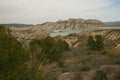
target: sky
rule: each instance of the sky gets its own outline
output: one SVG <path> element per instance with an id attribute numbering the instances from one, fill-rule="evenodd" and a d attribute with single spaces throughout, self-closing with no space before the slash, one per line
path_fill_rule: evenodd
<path id="1" fill-rule="evenodd" d="M 88 19 L 95 19 L 100 20 L 104 22 L 113 21 L 120 21 L 120 0 L 0 0 L 0 23 L 16 23 L 33 24 L 40 24 L 46 22 L 52 22 L 60 20 L 66 20 L 70 18 L 74 18 L 79 19 L 77 18 Z"/>

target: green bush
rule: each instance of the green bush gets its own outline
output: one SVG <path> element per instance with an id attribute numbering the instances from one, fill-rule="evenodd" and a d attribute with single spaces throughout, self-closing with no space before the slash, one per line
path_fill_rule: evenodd
<path id="1" fill-rule="evenodd" d="M 87 40 L 87 45 L 89 46 L 90 50 L 97 50 L 98 51 L 103 49 L 104 47 L 103 39 L 101 35 L 95 35 L 95 39 L 93 36 L 89 36 Z"/>
<path id="2" fill-rule="evenodd" d="M 95 37 L 96 41 L 95 42 L 96 46 L 96 50 L 100 50 L 104 48 L 104 46 L 103 39 L 101 35 L 96 35 Z"/>
<path id="3" fill-rule="evenodd" d="M 89 36 L 87 42 L 87 44 L 91 50 L 94 50 L 95 48 L 95 42 L 93 38 L 93 36 Z"/>
<path id="4" fill-rule="evenodd" d="M 25 54 L 25 50 L 23 49 L 21 44 L 12 36 L 11 37 L 10 31 L 9 29 L 3 26 L 0 26 L 0 80 L 18 80 L 17 78 L 21 79 L 20 78 L 21 73 L 20 75 L 21 69 L 23 64 L 24 66 L 24 63 L 27 59 L 27 55 Z"/>
<path id="5" fill-rule="evenodd" d="M 60 59 L 62 56 L 61 52 L 62 53 L 64 51 L 69 49 L 69 47 L 67 43 L 65 41 L 59 40 L 55 41 L 57 40 L 54 40 L 54 38 L 47 36 L 49 37 L 47 37 L 44 39 L 38 40 L 34 40 L 31 42 L 30 43 L 30 51 L 34 54 L 38 54 L 40 56 L 43 55 L 44 54 L 44 56 L 42 56 L 42 58 L 40 57 L 38 58 L 40 59 L 41 58 L 41 60 L 46 59 L 46 57 L 49 61 L 50 62 L 56 61 L 60 60 Z"/>

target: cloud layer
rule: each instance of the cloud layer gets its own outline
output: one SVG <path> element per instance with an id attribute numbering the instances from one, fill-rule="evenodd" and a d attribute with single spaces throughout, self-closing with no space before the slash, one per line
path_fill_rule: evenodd
<path id="1" fill-rule="evenodd" d="M 0 23 L 41 23 L 47 21 L 55 21 L 59 19 L 76 18 L 100 18 L 98 17 L 101 13 L 102 14 L 106 13 L 106 10 L 104 8 L 108 7 L 114 4 L 115 3 L 111 0 L 0 0 Z"/>

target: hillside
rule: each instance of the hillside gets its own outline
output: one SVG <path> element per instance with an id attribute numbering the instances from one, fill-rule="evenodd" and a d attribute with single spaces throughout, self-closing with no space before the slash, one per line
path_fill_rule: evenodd
<path id="1" fill-rule="evenodd" d="M 55 67 L 50 71 L 51 75 L 53 74 L 55 76 L 49 76 L 49 78 L 52 78 L 48 80 L 56 79 L 59 80 L 93 80 L 97 80 L 100 78 L 97 76 L 101 76 L 101 79 L 99 80 L 104 80 L 104 79 L 106 75 L 106 79 L 105 80 L 117 80 L 116 75 L 118 78 L 118 73 L 120 70 L 120 62 L 119 64 L 120 58 L 119 59 L 120 53 L 119 54 L 120 44 L 120 38 L 119 33 L 120 35 L 120 30 L 116 29 L 118 30 L 104 30 L 98 31 L 82 32 L 78 34 L 69 35 L 67 36 L 61 37 L 59 36 L 55 38 L 58 39 L 62 39 L 66 41 L 71 46 L 70 50 L 64 52 L 63 55 L 64 57 L 62 58 L 63 62 L 63 66 L 58 68 L 57 66 Z M 87 40 L 90 35 L 94 36 L 97 35 L 101 35 L 103 37 L 104 43 L 104 49 L 100 51 L 89 50 L 88 46 L 87 45 Z M 94 77 L 95 75 L 97 78 L 98 79 L 93 79 Z M 99 72 L 100 70 L 100 74 Z M 119 78 L 117 79 L 119 80 Z"/>
<path id="2" fill-rule="evenodd" d="M 1 47 L 0 52 L 1 50 L 0 57 L 0 69 L 2 70 L 2 74 L 0 71 L 0 79 L 3 80 L 15 79 L 20 80 L 73 80 L 119 80 L 120 74 L 120 43 L 120 28 L 116 27 L 112 28 L 105 25 L 101 22 L 100 21 L 86 20 L 75 20 L 71 19 L 66 21 L 60 21 L 53 23 L 47 23 L 35 26 L 27 27 L 18 27 L 2 28 L 6 30 L 0 30 L 0 37 L 1 35 L 0 41 Z M 66 36 L 61 36 L 61 35 L 54 37 L 50 37 L 49 34 L 52 33 L 52 29 L 57 29 L 66 30 L 60 32 L 66 32 L 67 28 L 72 29 L 78 29 L 82 28 L 83 30 L 77 33 L 70 34 Z M 92 46 L 98 47 L 97 46 L 101 45 L 100 41 L 101 42 L 103 43 L 102 48 L 98 50 L 93 49 L 89 48 Z M 88 45 L 90 35 L 93 39 L 91 45 Z M 10 36 L 10 40 L 9 37 L 6 41 L 6 34 Z M 83 24 L 87 25 L 86 27 L 82 25 L 81 21 L 83 21 Z M 7 69 L 3 67 L 1 67 L 1 65 L 7 67 Z M 98 39 L 97 40 L 96 35 L 99 35 Z M 12 65 L 15 65 L 14 69 L 13 70 Z M 69 23 L 69 25 L 65 27 L 64 26 Z M 8 62 L 10 66 L 8 69 Z M 19 45 L 20 46 L 16 47 L 18 43 Z M 63 25 L 63 28 L 59 27 Z M 93 27 L 95 27 L 95 30 L 93 30 Z M 102 27 L 102 30 L 98 29 Z M 11 55 L 8 55 L 10 51 Z M 24 54 L 20 53 L 18 52 L 23 52 Z M 14 54 L 11 52 L 12 50 Z M 5 77 L 6 75 L 7 73 L 7 77 Z M 54 33 L 57 34 L 57 32 Z M 13 40 L 11 39 L 14 38 Z M 6 56 L 7 53 L 7 58 Z M 4 63 L 6 64 L 1 64 Z"/>
<path id="3" fill-rule="evenodd" d="M 92 31 L 93 27 L 95 29 L 103 27 L 106 27 L 106 25 L 102 22 L 98 20 L 88 19 L 90 20 L 78 19 L 70 19 L 66 20 L 62 20 L 61 22 L 61 20 L 57 22 L 49 22 L 37 25 L 31 26 L 27 27 L 29 26 L 17 27 L 10 27 L 10 28 L 12 31 L 13 37 L 14 35 L 17 39 L 18 37 L 18 40 L 30 40 L 36 38 L 40 38 L 44 36 L 48 36 L 49 34 L 49 37 L 51 33 L 55 34 L 57 33 L 54 33 L 56 29 L 57 30 L 60 32 L 64 32 L 67 33 L 67 30 L 69 33 L 68 34 L 72 33 L 72 32 L 68 30 L 72 30 L 73 30 L 73 32 L 73 33 L 77 33 L 74 31 L 74 29 L 78 30 L 77 29 L 81 29 L 85 30 L 86 28 L 91 28 Z M 82 30 L 80 30 L 78 31 L 76 32 L 78 33 Z M 90 29 L 86 29 L 88 30 Z"/>
<path id="4" fill-rule="evenodd" d="M 68 41 L 69 46 L 72 47 L 77 47 L 80 46 L 78 45 L 82 43 L 82 44 L 87 40 L 88 36 L 92 35 L 93 36 L 97 35 L 101 35 L 104 39 L 105 44 L 109 46 L 110 46 L 110 45 L 114 47 L 116 45 L 120 43 L 120 29 L 116 29 L 112 30 L 105 30 L 91 31 L 84 31 L 76 34 L 72 34 L 67 36 L 59 36 L 54 38 L 58 39 L 62 39 L 66 41 L 67 43 Z"/>
<path id="5" fill-rule="evenodd" d="M 113 30 L 101 30 L 99 31 L 100 30 L 96 31 L 87 32 L 89 31 L 79 33 L 80 36 L 87 36 L 92 35 L 93 36 L 98 35 L 102 35 L 103 36 L 105 40 L 116 40 L 120 39 L 120 34 L 119 36 L 120 32 L 120 29 L 115 29 Z"/>
<path id="6" fill-rule="evenodd" d="M 91 19 L 87 20 L 81 19 L 70 19 L 66 20 L 60 20 L 57 22 L 48 22 L 41 24 L 36 25 L 39 26 L 43 27 L 47 29 L 59 29 L 63 30 L 70 29 L 74 29 L 85 28 L 90 27 L 88 28 L 93 27 L 91 28 L 98 27 L 105 27 L 106 25 L 102 22 L 98 20 Z"/>

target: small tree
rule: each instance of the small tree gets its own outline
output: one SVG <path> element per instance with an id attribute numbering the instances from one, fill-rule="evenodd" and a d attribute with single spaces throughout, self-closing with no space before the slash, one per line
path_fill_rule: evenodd
<path id="1" fill-rule="evenodd" d="M 104 48 L 104 46 L 103 39 L 101 35 L 96 35 L 95 38 L 96 39 L 95 44 L 96 50 L 100 50 Z"/>
<path id="2" fill-rule="evenodd" d="M 102 50 L 104 47 L 103 39 L 101 35 L 95 35 L 95 38 L 92 37 L 94 36 L 89 36 L 87 40 L 87 44 L 91 50 Z"/>
<path id="3" fill-rule="evenodd" d="M 93 40 L 93 36 L 89 36 L 87 42 L 87 44 L 91 50 L 94 50 L 95 48 L 95 41 Z"/>
<path id="4" fill-rule="evenodd" d="M 23 50 L 22 44 L 15 39 L 12 35 L 10 35 L 9 31 L 10 31 L 9 29 L 3 26 L 0 26 L 0 80 L 22 80 L 20 79 L 21 77 L 21 72 L 23 75 L 24 71 L 21 71 L 25 61 L 28 59 L 27 54 L 26 55 L 24 48 Z"/>

